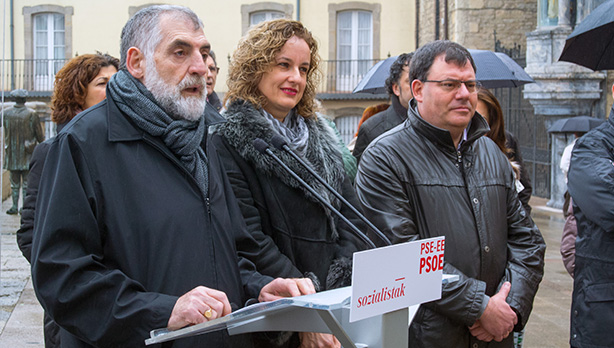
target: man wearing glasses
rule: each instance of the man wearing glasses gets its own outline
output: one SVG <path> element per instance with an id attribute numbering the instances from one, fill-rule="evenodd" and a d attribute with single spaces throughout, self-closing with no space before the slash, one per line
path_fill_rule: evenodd
<path id="1" fill-rule="evenodd" d="M 219 72 L 219 67 L 217 66 L 215 53 L 211 50 L 208 57 L 207 56 L 206 64 L 208 71 L 206 82 L 207 96 L 207 100 L 218 112 L 222 107 L 221 101 L 218 96 L 214 90 L 216 84 L 216 80 Z"/>
<path id="2" fill-rule="evenodd" d="M 459 281 L 443 286 L 441 299 L 421 306 L 409 329 L 409 346 L 417 347 L 513 347 L 513 331 L 520 331 L 527 322 L 536 292 L 543 275 L 544 241 L 538 229 L 523 209 L 516 192 L 512 169 L 506 157 L 489 138 L 482 136 L 489 130 L 487 121 L 476 112 L 478 83 L 475 79 L 475 65 L 470 54 L 464 47 L 449 41 L 434 41 L 417 50 L 411 61 L 410 76 L 414 98 L 410 102 L 407 120 L 371 143 L 363 154 L 356 181 L 357 192 L 367 217 L 396 243 L 440 236 L 446 236 L 444 274 L 459 274 Z"/>

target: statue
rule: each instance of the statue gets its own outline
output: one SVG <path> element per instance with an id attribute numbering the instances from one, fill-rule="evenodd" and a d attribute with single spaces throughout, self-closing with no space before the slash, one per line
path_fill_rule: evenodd
<path id="1" fill-rule="evenodd" d="M 22 89 L 11 91 L 10 96 L 14 98 L 16 104 L 12 107 L 6 109 L 4 113 L 5 153 L 4 164 L 4 168 L 10 171 L 10 179 L 12 194 L 13 206 L 5 213 L 10 214 L 18 214 L 19 190 L 21 186 L 24 198 L 26 193 L 30 159 L 36 145 L 44 140 L 44 132 L 37 114 L 34 110 L 25 106 L 26 99 L 28 92 Z"/>

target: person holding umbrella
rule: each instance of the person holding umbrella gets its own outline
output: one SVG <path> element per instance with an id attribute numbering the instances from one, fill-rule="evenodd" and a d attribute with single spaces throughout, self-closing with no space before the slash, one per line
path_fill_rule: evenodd
<path id="1" fill-rule="evenodd" d="M 407 118 L 407 113 L 409 101 L 413 96 L 411 90 L 411 82 L 409 79 L 409 66 L 413 53 L 405 53 L 398 56 L 397 60 L 390 66 L 390 75 L 386 80 L 386 87 L 391 99 L 391 107 L 369 118 L 360 126 L 353 151 L 358 163 L 363 152 L 370 143 L 380 135 L 400 124 Z"/>
<path id="2" fill-rule="evenodd" d="M 568 189 L 573 201 L 573 210 L 577 224 L 577 233 L 575 257 L 574 286 L 572 297 L 570 343 L 571 347 L 614 347 L 614 335 L 610 332 L 614 324 L 614 303 L 613 299 L 614 279 L 614 151 L 614 107 L 607 121 L 578 139 L 572 153 L 570 169 L 568 175 Z M 614 97 L 614 85 L 612 91 Z"/>

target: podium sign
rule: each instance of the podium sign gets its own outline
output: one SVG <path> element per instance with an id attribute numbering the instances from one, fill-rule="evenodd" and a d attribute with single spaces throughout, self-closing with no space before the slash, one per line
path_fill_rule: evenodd
<path id="1" fill-rule="evenodd" d="M 418 304 L 440 299 L 442 282 L 445 241 L 445 237 L 436 237 L 354 253 L 353 259 L 352 292 L 349 321 L 352 322 L 409 307 Z"/>

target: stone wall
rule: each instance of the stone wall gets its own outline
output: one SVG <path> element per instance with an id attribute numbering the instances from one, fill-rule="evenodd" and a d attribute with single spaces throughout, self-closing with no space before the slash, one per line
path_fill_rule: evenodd
<path id="1" fill-rule="evenodd" d="M 448 34 L 448 39 L 458 42 L 468 48 L 494 50 L 495 44 L 495 35 L 504 47 L 511 48 L 516 44 L 521 46 L 521 52 L 525 52 L 526 33 L 535 29 L 537 21 L 537 2 L 533 0 L 448 0 L 448 18 L 447 22 Z M 435 23 L 436 15 L 435 10 L 437 1 L 431 0 L 419 0 L 420 11 L 419 26 L 419 46 L 435 39 Z M 445 30 L 445 0 L 439 0 L 440 10 L 440 23 L 439 38 L 444 40 Z"/>

